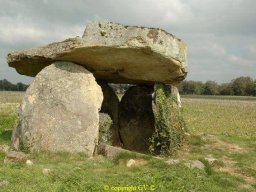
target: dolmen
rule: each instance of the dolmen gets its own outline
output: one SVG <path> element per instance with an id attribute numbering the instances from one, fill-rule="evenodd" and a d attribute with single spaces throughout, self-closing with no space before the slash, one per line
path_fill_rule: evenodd
<path id="1" fill-rule="evenodd" d="M 181 103 L 178 90 L 175 86 L 186 78 L 187 72 L 187 51 L 186 44 L 180 39 L 162 29 L 132 26 L 127 26 L 105 21 L 88 23 L 82 37 L 70 38 L 61 42 L 56 42 L 42 47 L 13 52 L 8 54 L 7 59 L 9 66 L 15 68 L 19 74 L 35 77 L 26 92 L 19 110 L 19 124 L 13 131 L 12 144 L 16 150 L 61 152 L 84 153 L 89 157 L 95 154 L 100 145 L 107 144 L 138 152 L 147 153 L 169 155 L 181 145 L 185 137 L 186 127 L 180 112 Z M 129 88 L 119 101 L 121 96 L 116 94 L 109 84 L 130 84 Z"/>

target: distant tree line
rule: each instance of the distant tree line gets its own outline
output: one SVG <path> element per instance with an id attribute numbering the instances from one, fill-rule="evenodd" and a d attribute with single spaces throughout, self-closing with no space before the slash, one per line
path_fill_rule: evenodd
<path id="1" fill-rule="evenodd" d="M 239 77 L 237 78 L 230 81 L 232 82 L 219 84 L 214 81 L 207 81 L 204 83 L 200 81 L 191 81 L 193 80 L 188 81 L 184 81 L 178 85 L 179 90 L 181 95 L 182 94 L 186 94 L 205 95 L 226 95 L 247 96 L 256 96 L 256 80 L 254 80 L 250 77 Z"/>
<path id="2" fill-rule="evenodd" d="M 16 84 L 14 84 L 5 79 L 1 80 L 0 81 L 0 91 L 26 91 L 26 89 L 27 89 L 29 85 L 24 84 L 20 82 Z"/>
<path id="3" fill-rule="evenodd" d="M 256 96 L 256 80 L 254 80 L 250 77 L 239 77 L 237 78 L 230 81 L 232 82 L 219 84 L 214 81 L 207 81 L 204 83 L 200 81 L 192 81 L 194 80 L 185 81 L 181 82 L 178 86 L 178 87 L 180 94 L 184 94 L 207 95 L 225 95 L 248 96 Z M 29 85 L 20 82 L 16 84 L 14 84 L 5 79 L 1 80 L 0 81 L 0 91 L 26 91 Z M 111 87 L 118 93 L 122 94 L 132 85 L 126 84 L 110 84 Z"/>

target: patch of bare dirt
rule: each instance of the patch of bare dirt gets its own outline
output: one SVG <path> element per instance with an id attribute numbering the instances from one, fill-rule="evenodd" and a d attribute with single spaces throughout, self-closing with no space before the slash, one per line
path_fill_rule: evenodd
<path id="1" fill-rule="evenodd" d="M 221 140 L 221 139 L 214 135 L 205 135 L 201 136 L 202 139 L 203 140 L 209 143 L 210 141 L 210 144 L 206 144 L 201 148 L 206 149 L 210 149 L 223 151 L 225 152 L 237 154 L 237 153 L 241 154 L 242 153 L 247 153 L 248 151 L 248 149 L 242 147 L 236 144 L 228 143 Z"/>

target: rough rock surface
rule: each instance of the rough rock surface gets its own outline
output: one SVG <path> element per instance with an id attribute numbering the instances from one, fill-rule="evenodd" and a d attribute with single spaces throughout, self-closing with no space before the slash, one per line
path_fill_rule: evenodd
<path id="1" fill-rule="evenodd" d="M 112 140 L 111 144 L 112 144 L 115 146 L 121 146 L 121 143 L 119 135 L 119 124 L 118 120 L 119 112 L 119 100 L 116 94 L 113 89 L 109 86 L 107 82 L 101 81 L 96 82 L 100 85 L 104 96 L 100 112 L 108 114 L 111 117 L 112 121 L 111 130 L 112 134 L 111 138 Z"/>
<path id="2" fill-rule="evenodd" d="M 137 157 L 145 157 L 145 155 L 143 154 L 132 151 L 127 150 L 119 147 L 112 146 L 105 144 L 103 144 L 99 146 L 98 153 L 99 154 L 103 155 L 108 158 L 114 158 L 122 154 L 128 154 L 132 156 L 133 155 L 135 155 Z"/>
<path id="3" fill-rule="evenodd" d="M 130 159 L 126 162 L 126 166 L 129 167 L 133 167 L 142 166 L 148 163 L 147 162 L 147 161 L 143 159 Z"/>
<path id="4" fill-rule="evenodd" d="M 138 27 L 132 26 L 126 26 L 109 22 L 94 22 L 87 25 L 82 38 L 78 37 L 68 39 L 62 42 L 53 43 L 43 47 L 29 49 L 8 54 L 7 60 L 10 66 L 15 68 L 18 73 L 30 76 L 35 76 L 41 69 L 55 61 L 70 61 L 82 65 L 94 74 L 97 79 L 104 79 L 109 82 L 124 83 L 142 83 L 153 84 L 154 82 L 171 83 L 176 83 L 181 81 L 186 77 L 187 71 L 187 61 L 186 56 L 187 52 L 185 43 L 181 40 L 163 30 L 155 28 Z"/>
<path id="5" fill-rule="evenodd" d="M 130 150 L 134 150 L 140 152 L 149 152 L 149 148 L 150 144 L 149 140 L 152 136 L 155 129 L 154 126 L 154 117 L 152 109 L 152 95 L 154 91 L 153 86 L 133 86 L 128 89 L 122 98 L 120 105 L 119 121 L 120 127 L 120 131 L 121 139 L 123 143 L 123 147 Z"/>
<path id="6" fill-rule="evenodd" d="M 185 124 L 181 116 L 178 98 L 178 91 L 176 87 L 169 85 L 157 84 L 154 86 L 143 86 L 141 85 L 130 87 L 124 95 L 120 103 L 119 116 L 120 133 L 124 148 L 141 152 L 150 152 L 156 154 L 170 154 L 175 147 L 179 147 L 183 140 L 185 131 Z"/>
<path id="7" fill-rule="evenodd" d="M 185 166 L 192 169 L 195 168 L 202 170 L 206 167 L 205 166 L 201 161 L 197 160 L 191 160 L 183 164 L 185 165 Z"/>
<path id="8" fill-rule="evenodd" d="M 96 83 L 95 79 L 91 73 L 82 67 L 70 62 L 57 62 L 43 69 L 36 77 L 26 92 L 20 110 L 20 121 L 18 126 L 14 131 L 12 140 L 15 146 L 33 150 L 65 151 L 70 152 L 83 152 L 89 156 L 93 154 L 99 131 L 99 110 L 102 104 L 103 96 L 100 86 Z"/>

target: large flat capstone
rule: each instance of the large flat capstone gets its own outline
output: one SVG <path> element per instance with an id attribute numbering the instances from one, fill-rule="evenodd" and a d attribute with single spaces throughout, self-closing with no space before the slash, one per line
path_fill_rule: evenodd
<path id="1" fill-rule="evenodd" d="M 126 26 L 109 22 L 94 22 L 88 24 L 82 37 L 71 38 L 64 41 L 50 44 L 43 47 L 36 48 L 19 51 L 8 54 L 7 60 L 10 67 L 14 67 L 18 73 L 29 76 L 35 76 L 45 67 L 56 61 L 69 61 L 83 66 L 88 70 L 93 73 L 96 79 L 115 83 L 148 84 L 152 84 L 155 82 L 160 82 L 170 84 L 181 82 L 186 77 L 187 71 L 187 57 L 186 59 L 187 49 L 185 43 L 181 40 L 163 30 L 155 28 L 138 27 L 132 26 Z"/>

